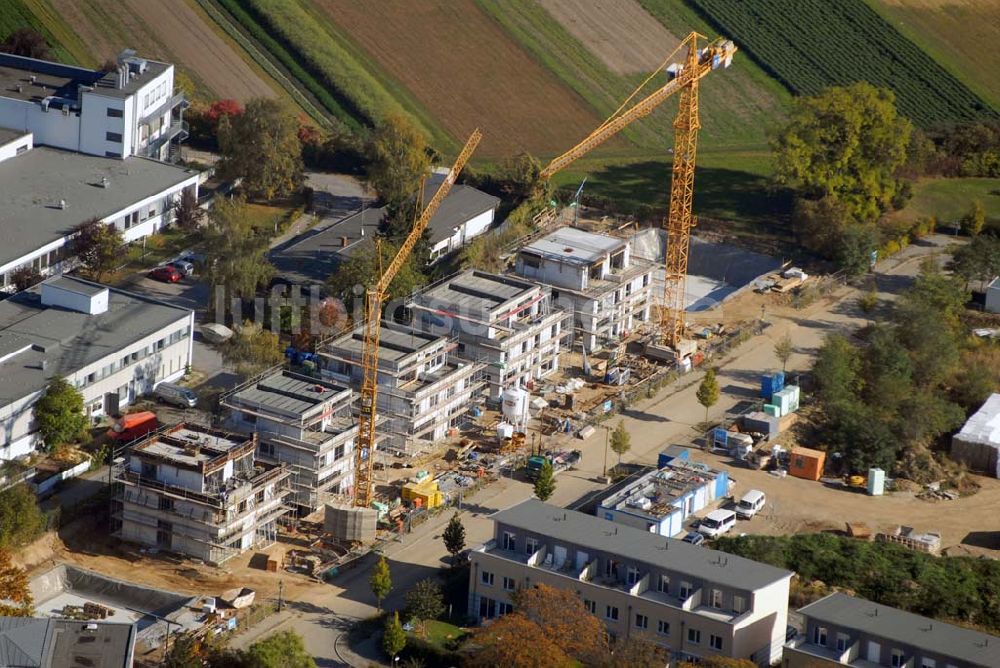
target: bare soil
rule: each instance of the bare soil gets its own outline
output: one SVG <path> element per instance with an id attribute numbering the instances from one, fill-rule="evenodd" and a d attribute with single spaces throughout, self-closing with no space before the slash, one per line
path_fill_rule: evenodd
<path id="1" fill-rule="evenodd" d="M 90 0 L 84 4 L 76 0 L 52 0 L 53 6 L 80 37 L 99 62 L 114 58 L 123 48 L 135 48 L 140 55 L 173 63 L 191 78 L 204 93 L 220 98 L 249 99 L 255 97 L 272 97 L 277 94 L 251 64 L 244 60 L 238 47 L 221 36 L 213 28 L 209 18 L 184 1 L 164 2 L 157 0 Z"/>
<path id="2" fill-rule="evenodd" d="M 642 7 L 637 0 L 616 0 L 612 2 L 595 3 L 591 0 L 539 0 L 542 7 L 612 71 L 618 74 L 647 73 L 659 67 L 665 58 L 681 41 L 670 33 L 662 24 Z"/>
<path id="3" fill-rule="evenodd" d="M 377 3 L 360 3 L 353 0 L 316 0 L 316 4 L 367 53 L 369 57 L 408 90 L 450 134 L 463 140 L 474 127 L 480 127 L 485 135 L 477 154 L 489 157 L 508 156 L 524 150 L 537 154 L 561 152 L 574 145 L 602 122 L 588 105 L 535 60 L 471 0 L 428 0 L 417 5 L 401 0 L 383 0 Z"/>

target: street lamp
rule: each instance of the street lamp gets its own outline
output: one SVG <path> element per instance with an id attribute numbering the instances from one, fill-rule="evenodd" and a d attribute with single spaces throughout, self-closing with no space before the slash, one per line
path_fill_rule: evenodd
<path id="1" fill-rule="evenodd" d="M 611 430 L 609 426 L 605 424 L 600 425 L 605 428 L 606 432 L 606 437 L 604 453 L 604 459 L 602 473 L 602 477 L 607 481 L 607 460 L 609 445 L 610 436 Z"/>

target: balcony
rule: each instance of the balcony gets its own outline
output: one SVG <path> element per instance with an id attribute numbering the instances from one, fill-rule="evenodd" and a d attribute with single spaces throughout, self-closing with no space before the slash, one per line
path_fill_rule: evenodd
<path id="1" fill-rule="evenodd" d="M 148 125 L 154 120 L 159 118 L 172 109 L 179 107 L 183 109 L 187 108 L 189 104 L 185 98 L 183 93 L 178 93 L 167 99 L 161 104 L 148 112 L 139 120 L 139 125 Z"/>
<path id="2" fill-rule="evenodd" d="M 188 123 L 183 121 L 175 121 L 160 135 L 150 141 L 141 151 L 141 155 L 145 157 L 154 157 L 158 156 L 160 149 L 164 146 L 175 140 L 179 142 L 185 140 L 188 136 Z"/>

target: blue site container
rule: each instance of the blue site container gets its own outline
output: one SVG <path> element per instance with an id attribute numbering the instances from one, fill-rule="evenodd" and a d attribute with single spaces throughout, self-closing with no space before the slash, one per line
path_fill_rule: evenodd
<path id="1" fill-rule="evenodd" d="M 669 447 L 660 453 L 659 453 L 657 466 L 661 469 L 671 462 L 677 461 L 681 461 L 685 462 L 689 461 L 689 451 L 683 447 L 674 445 Z"/>
<path id="2" fill-rule="evenodd" d="M 761 376 L 761 394 L 769 403 L 775 393 L 781 391 L 784 387 L 785 379 L 784 372 L 777 371 L 765 374 Z"/>

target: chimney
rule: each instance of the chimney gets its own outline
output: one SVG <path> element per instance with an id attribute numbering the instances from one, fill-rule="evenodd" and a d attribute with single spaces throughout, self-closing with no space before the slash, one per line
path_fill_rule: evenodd
<path id="1" fill-rule="evenodd" d="M 39 365 L 39 368 L 44 371 L 47 369 L 47 365 L 48 363 L 47 359 L 42 359 Z"/>
<path id="2" fill-rule="evenodd" d="M 59 201 L 58 208 L 62 210 L 64 210 L 68 208 L 68 204 L 67 204 L 66 200 L 62 199 L 60 200 Z"/>
<path id="3" fill-rule="evenodd" d="M 102 176 L 101 182 L 101 186 L 105 189 L 109 188 L 110 186 L 110 181 L 107 176 Z"/>

